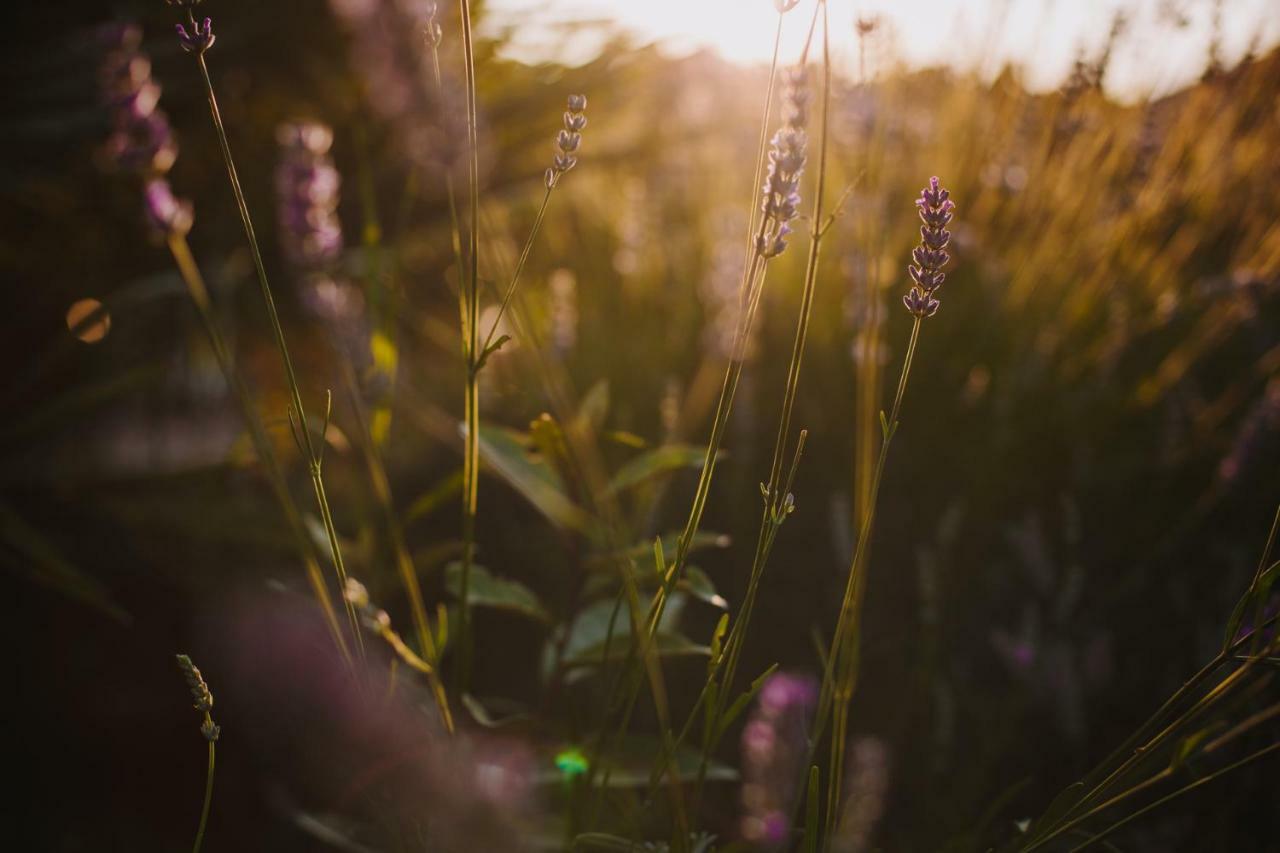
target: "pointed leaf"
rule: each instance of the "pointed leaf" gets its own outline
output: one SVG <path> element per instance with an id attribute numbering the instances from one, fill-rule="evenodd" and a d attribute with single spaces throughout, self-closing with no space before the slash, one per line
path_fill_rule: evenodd
<path id="1" fill-rule="evenodd" d="M 499 609 L 519 613 L 542 622 L 550 622 L 551 618 L 534 593 L 518 581 L 493 576 L 484 566 L 472 565 L 468 586 L 468 598 L 471 606 Z M 446 569 L 446 582 L 449 592 L 456 597 L 461 597 L 462 562 L 450 562 Z"/>
<path id="2" fill-rule="evenodd" d="M 729 706 L 722 716 L 716 738 L 716 742 L 720 739 L 736 719 L 760 691 L 768 679 L 779 667 L 776 663 L 769 667 L 756 679 L 751 683 L 750 687 Z"/>
<path id="3" fill-rule="evenodd" d="M 409 523 L 432 513 L 440 507 L 453 500 L 461 491 L 463 483 L 463 473 L 460 467 L 450 475 L 416 498 L 404 512 L 404 522 Z"/>
<path id="4" fill-rule="evenodd" d="M 806 801 L 806 817 L 803 850 L 807 853 L 817 853 L 818 847 L 819 802 L 820 786 L 819 769 L 817 765 L 812 765 L 810 769 Z"/>
<path id="5" fill-rule="evenodd" d="M 722 610 L 728 610 L 728 601 L 718 594 L 713 583 L 702 569 L 692 566 L 686 566 L 683 578 L 677 583 L 677 588 L 697 599 Z"/>
<path id="6" fill-rule="evenodd" d="M 659 475 L 684 468 L 699 468 L 704 464 L 707 452 L 704 447 L 692 445 L 665 445 L 637 456 L 621 467 L 615 474 L 606 488 L 606 494 L 616 494 L 635 487 Z M 717 459 L 722 458 L 724 453 L 718 453 Z"/>
<path id="7" fill-rule="evenodd" d="M 559 474 L 544 460 L 529 453 L 524 435 L 505 428 L 480 427 L 480 448 L 482 456 L 490 467 L 540 512 L 557 526 L 581 532 L 591 532 L 592 526 L 590 516 L 569 499 Z"/>

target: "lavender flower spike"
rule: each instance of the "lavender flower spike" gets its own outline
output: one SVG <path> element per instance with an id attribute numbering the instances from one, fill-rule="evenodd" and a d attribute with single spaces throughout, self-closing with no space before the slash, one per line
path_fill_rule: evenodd
<path id="1" fill-rule="evenodd" d="M 801 200 L 799 188 L 806 160 L 808 108 L 809 94 L 805 69 L 801 67 L 789 72 L 784 103 L 784 124 L 773 137 L 766 180 L 763 189 L 762 211 L 765 217 L 764 231 L 757 237 L 756 252 L 766 258 L 775 257 L 785 251 L 787 238 L 791 230 L 789 222 L 797 216 Z"/>
<path id="2" fill-rule="evenodd" d="M 140 51 L 141 31 L 134 25 L 113 25 L 102 30 L 101 35 L 108 49 L 100 69 L 100 93 L 113 127 L 104 149 L 107 160 L 112 166 L 133 176 L 143 188 L 145 218 L 158 238 L 185 236 L 193 225 L 193 212 L 191 204 L 175 197 L 165 177 L 177 159 L 178 147 L 166 116 L 159 106 L 160 88 L 152 79 L 150 60 Z"/>
<path id="3" fill-rule="evenodd" d="M 950 199 L 949 191 L 942 187 L 937 176 L 930 178 L 930 185 L 922 191 L 916 203 L 921 221 L 921 244 L 913 250 L 914 263 L 907 268 L 914 283 L 903 301 L 909 312 L 919 318 L 929 317 L 936 313 L 940 303 L 935 294 L 945 282 L 945 273 L 941 270 L 951 258 L 946 250 L 952 234 L 945 229 L 953 218 L 955 206 Z"/>
<path id="4" fill-rule="evenodd" d="M 186 52 L 201 55 L 215 44 L 216 38 L 212 31 L 210 18 L 206 17 L 202 24 L 193 20 L 192 25 L 192 33 L 189 33 L 182 24 L 176 24 L 176 30 L 181 47 Z"/>
<path id="5" fill-rule="evenodd" d="M 553 167 L 548 169 L 545 174 L 545 184 L 548 190 L 556 186 L 561 175 L 574 167 L 578 161 L 576 156 L 581 144 L 581 132 L 587 124 L 587 119 L 584 113 L 588 101 L 584 95 L 570 95 L 567 104 L 567 110 L 564 115 L 564 128 L 558 132 L 556 140 L 556 152 L 553 162 Z"/>

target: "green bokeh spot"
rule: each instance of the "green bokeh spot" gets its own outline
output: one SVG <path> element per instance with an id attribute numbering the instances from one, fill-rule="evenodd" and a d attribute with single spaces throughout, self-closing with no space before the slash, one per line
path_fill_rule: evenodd
<path id="1" fill-rule="evenodd" d="M 555 765 L 568 780 L 586 773 L 589 767 L 588 759 L 578 748 L 568 748 L 557 754 L 554 760 Z"/>

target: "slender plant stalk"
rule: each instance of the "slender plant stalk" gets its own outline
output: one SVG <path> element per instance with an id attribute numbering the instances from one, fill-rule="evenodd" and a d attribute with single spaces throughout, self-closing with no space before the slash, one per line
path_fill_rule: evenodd
<path id="1" fill-rule="evenodd" d="M 297 415 L 300 446 L 308 456 L 308 467 L 317 503 L 341 589 L 345 590 L 347 577 L 336 529 L 325 490 L 322 474 L 322 456 L 317 452 L 306 417 L 302 397 L 263 262 L 259 246 L 237 171 L 207 65 L 203 53 L 196 53 L 196 60 L 203 81 L 212 118 L 228 175 L 254 263 L 268 316 L 282 361 L 291 397 L 293 410 Z M 365 656 L 364 643 L 353 607 L 343 595 L 344 605 L 361 660 Z M 189 9 L 193 26 L 194 16 Z"/>
<path id="2" fill-rule="evenodd" d="M 1265 658 L 1265 652 L 1260 652 L 1258 646 L 1265 627 L 1276 622 L 1277 616 L 1267 620 L 1256 620 L 1254 629 L 1243 636 L 1231 639 L 1221 651 L 1167 699 L 1148 720 L 1130 735 L 1082 781 L 1093 786 L 1053 822 L 1042 828 L 1028 841 L 1032 843 L 1032 849 L 1054 834 L 1081 809 L 1087 807 L 1094 801 L 1141 756 L 1145 755 L 1200 706 L 1200 702 L 1152 739 L 1148 740 L 1160 722 L 1188 695 L 1202 684 L 1225 663 L 1236 659 L 1235 654 L 1247 644 L 1251 647 L 1251 655 L 1244 660 L 1245 668 Z M 1254 589 L 1274 547 L 1280 522 L 1280 509 L 1278 509 L 1259 563 L 1259 569 L 1249 587 L 1250 592 Z M 1119 766 L 1108 772 L 1117 761 L 1121 762 Z"/>
<path id="3" fill-rule="evenodd" d="M 1026 853 L 1036 850 L 1058 835 L 1076 826 L 1094 814 L 1112 806 L 1149 784 L 1149 780 L 1077 815 L 1077 810 L 1093 802 L 1142 758 L 1149 754 L 1204 711 L 1211 707 L 1241 682 L 1256 659 L 1251 658 L 1217 685 L 1207 694 L 1138 749 L 1117 768 L 1067 811 L 1051 830 L 1038 836 L 1034 841 L 1022 849 Z"/>
<path id="4" fill-rule="evenodd" d="M 175 233 L 168 237 L 168 247 L 204 327 L 212 349 L 227 382 L 235 394 L 249 434 L 275 496 L 284 514 L 313 591 L 320 605 L 333 638 L 345 660 L 350 663 L 351 655 L 344 635 L 339 625 L 330 594 L 302 523 L 301 515 L 290 491 L 281 465 L 254 401 L 235 365 L 215 315 L 208 291 L 185 236 Z"/>
<path id="5" fill-rule="evenodd" d="M 394 502 L 385 465 L 373 436 L 367 413 L 359 394 L 355 372 L 349 360 L 342 358 L 344 376 L 360 430 L 362 446 L 371 483 L 391 543 L 397 566 L 410 603 L 411 613 L 420 648 L 430 671 L 424 672 L 446 730 L 453 734 L 454 724 L 446 692 L 439 672 L 440 654 L 432 632 L 416 570 L 404 536 L 402 527 L 394 512 Z"/>
<path id="6" fill-rule="evenodd" d="M 1174 800 L 1233 771 L 1243 767 L 1280 750 L 1280 741 L 1254 752 L 1239 760 L 1191 783 L 1141 808 L 1089 838 L 1086 842 L 1073 848 L 1071 853 L 1077 853 L 1104 839 L 1133 821 L 1149 812 Z"/>
<path id="7" fill-rule="evenodd" d="M 778 531 L 791 509 L 791 487 L 803 448 L 803 433 L 788 475 L 784 468 L 790 437 L 791 424 L 813 307 L 822 239 L 829 224 L 823 219 L 829 135 L 830 85 L 831 81 L 826 1 L 818 3 L 823 19 L 823 71 L 822 126 L 811 223 L 811 234 L 798 321 L 785 383 L 783 402 L 768 481 L 765 487 L 765 502 L 757 544 L 739 617 L 735 620 L 725 641 L 723 680 L 710 710 L 712 738 L 703 743 L 695 793 L 695 809 L 699 801 L 709 759 L 718 742 L 726 702 L 732 691 L 742 647 L 749 627 L 760 582 Z M 714 679 L 722 661 L 713 661 L 708 681 Z"/>
<path id="8" fill-rule="evenodd" d="M 827 656 L 814 726 L 811 751 L 820 742 L 828 719 L 833 713 L 837 726 L 832 735 L 825 835 L 829 838 L 834 827 L 839 804 L 841 781 L 839 773 L 847 732 L 847 710 L 855 686 L 857 671 L 857 643 L 862 603 L 865 586 L 865 566 L 875 519 L 879 492 L 890 446 L 898 427 L 902 404 L 919 338 L 922 318 L 917 316 L 914 321 L 891 412 L 884 424 L 881 448 L 872 479 L 868 505 L 856 545 L 836 627 Z"/>
<path id="9" fill-rule="evenodd" d="M 479 281 L 478 277 L 479 177 L 475 65 L 470 0 L 459 0 L 463 39 L 466 86 L 469 200 L 468 267 L 464 293 L 465 302 L 463 347 L 466 366 L 464 403 L 463 528 L 463 550 L 460 586 L 460 607 L 457 678 L 460 689 L 465 692 L 469 689 L 472 646 L 469 591 L 471 573 L 475 555 L 476 525 L 478 506 L 479 448 Z"/>
<path id="10" fill-rule="evenodd" d="M 710 438 L 687 521 L 677 541 L 675 558 L 666 571 L 651 603 L 643 631 L 638 631 L 633 623 L 632 643 L 622 667 L 623 674 L 607 693 L 605 727 L 616 706 L 619 722 L 613 737 L 620 738 L 627 728 L 645 678 L 643 661 L 650 651 L 671 593 L 682 575 L 708 499 L 716 462 L 742 370 L 746 346 L 766 276 L 768 259 L 757 249 L 757 241 L 765 235 L 769 218 L 762 216 L 749 241 L 739 293 L 740 309 L 721 392 L 713 418 Z M 755 221 L 758 192 L 768 138 L 768 128 L 777 74 L 782 21 L 780 12 L 763 113 L 756 165 L 749 205 L 749 223 Z M 587 773 L 587 788 L 593 788 L 597 777 L 594 761 Z M 609 775 L 606 771 L 594 801 L 597 808 Z M 664 748 L 659 756 L 664 767 L 675 758 Z M 686 723 L 678 742 L 682 741 L 690 726 Z M 631 669 L 637 660 L 641 661 L 638 671 Z M 623 691 L 620 701 L 616 691 Z"/>
<path id="11" fill-rule="evenodd" d="M 505 291 L 498 310 L 480 348 L 481 358 L 490 350 L 496 332 L 515 292 L 521 274 L 526 264 L 536 237 L 543 222 L 554 185 L 547 186 L 529 235 L 523 247 L 510 281 Z"/>
<path id="12" fill-rule="evenodd" d="M 210 811 L 214 784 L 215 766 L 215 743 L 211 740 L 208 744 L 208 758 L 205 791 L 200 820 L 191 853 L 200 853 Z"/>

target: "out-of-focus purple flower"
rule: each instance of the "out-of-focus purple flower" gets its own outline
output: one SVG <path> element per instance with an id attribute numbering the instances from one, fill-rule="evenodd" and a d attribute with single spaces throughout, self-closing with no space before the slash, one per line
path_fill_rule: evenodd
<path id="1" fill-rule="evenodd" d="M 307 121 L 281 125 L 277 134 L 282 156 L 275 172 L 281 245 L 296 275 L 301 302 L 310 314 L 326 326 L 335 344 L 351 362 L 359 375 L 371 364 L 368 323 L 363 295 L 359 289 L 336 272 L 344 250 L 344 238 L 337 211 L 340 199 L 341 177 L 329 156 L 334 136 L 330 127 L 317 122 Z"/>
<path id="2" fill-rule="evenodd" d="M 188 32 L 184 25 L 176 24 L 176 31 L 180 45 L 185 52 L 201 55 L 214 45 L 216 37 L 212 31 L 211 18 L 207 17 L 201 22 L 192 21 L 192 32 Z"/>
<path id="3" fill-rule="evenodd" d="M 581 132 L 587 124 L 587 119 L 584 113 L 588 101 L 584 95 L 570 95 L 567 104 L 568 108 L 564 115 L 564 128 L 558 132 L 556 140 L 556 152 L 552 167 L 545 172 L 545 186 L 550 189 L 556 186 L 561 175 L 574 167 L 577 162 L 576 156 L 582 141 Z"/>
<path id="4" fill-rule="evenodd" d="M 286 256 L 295 266 L 308 271 L 323 269 L 338 259 L 343 251 L 343 236 L 336 212 L 340 194 L 341 178 L 328 155 L 334 136 L 328 127 L 313 121 L 282 125 L 277 135 L 281 146 L 281 160 L 275 173 L 282 244 Z"/>
<path id="5" fill-rule="evenodd" d="M 464 89 L 450 76 L 450 65 L 442 65 L 442 91 L 435 88 L 432 50 L 423 48 L 424 37 L 430 49 L 443 37 L 437 16 L 437 4 L 428 0 L 329 0 L 330 7 L 351 37 L 352 66 L 358 70 L 363 81 L 364 94 L 372 110 L 391 127 L 403 153 L 415 163 L 433 170 L 453 168 L 465 148 L 466 133 L 461 118 L 467 114 L 460 94 Z M 484 114 L 479 117 L 483 131 Z"/>
<path id="6" fill-rule="evenodd" d="M 791 231 L 789 222 L 798 215 L 801 200 L 799 188 L 806 160 L 808 109 L 810 94 L 807 87 L 807 73 L 803 66 L 787 72 L 787 91 L 784 97 L 784 123 L 772 139 L 767 175 L 763 190 L 762 211 L 765 217 L 765 230 L 757 237 L 756 252 L 766 258 L 775 257 L 785 251 L 787 237 Z"/>
<path id="7" fill-rule="evenodd" d="M 167 179 L 160 177 L 150 179 L 144 189 L 145 212 L 148 220 L 156 232 L 168 236 L 184 236 L 189 232 L 193 222 L 193 212 L 191 204 L 175 197 Z"/>
<path id="8" fill-rule="evenodd" d="M 817 685 L 812 678 L 777 673 L 768 680 L 761 691 L 755 708 L 743 731 L 742 742 L 743 788 L 742 793 L 744 812 L 741 822 L 741 832 L 747 840 L 771 848 L 782 847 L 787 840 L 790 810 L 799 787 L 806 753 L 806 730 L 817 699 Z"/>
<path id="9" fill-rule="evenodd" d="M 935 314 L 940 304 L 935 294 L 945 281 L 945 274 L 942 270 L 950 257 L 946 251 L 952 234 L 945 229 L 953 217 L 955 204 L 950 200 L 949 191 L 941 187 L 939 179 L 935 175 L 916 202 L 921 221 L 921 244 L 913 250 L 914 264 L 908 266 L 908 270 L 914 283 L 902 300 L 908 311 L 920 319 Z"/>
<path id="10" fill-rule="evenodd" d="M 161 89 L 151 77 L 151 62 L 140 50 L 142 35 L 138 27 L 126 24 L 114 24 L 102 29 L 99 34 L 106 48 L 99 75 L 102 101 L 108 112 L 112 128 L 103 149 L 106 158 L 113 167 L 131 174 L 142 182 L 144 193 L 144 210 L 147 221 L 160 236 L 185 235 L 192 227 L 193 215 L 191 204 L 175 198 L 165 177 L 176 160 L 178 148 L 167 117 L 159 107 Z"/>
<path id="11" fill-rule="evenodd" d="M 1233 484 L 1252 467 L 1259 457 L 1263 456 L 1268 442 L 1280 428 L 1280 378 L 1273 378 L 1268 384 L 1262 396 L 1253 406 L 1244 418 L 1228 453 L 1219 463 L 1217 477 L 1220 484 L 1225 486 Z"/>
<path id="12" fill-rule="evenodd" d="M 875 830 L 884 812 L 889 786 L 890 754 L 887 744 L 878 737 L 868 736 L 856 739 L 850 749 L 845 787 L 848 795 L 841 809 L 832 848 L 837 853 L 862 853 L 872 848 Z"/>

